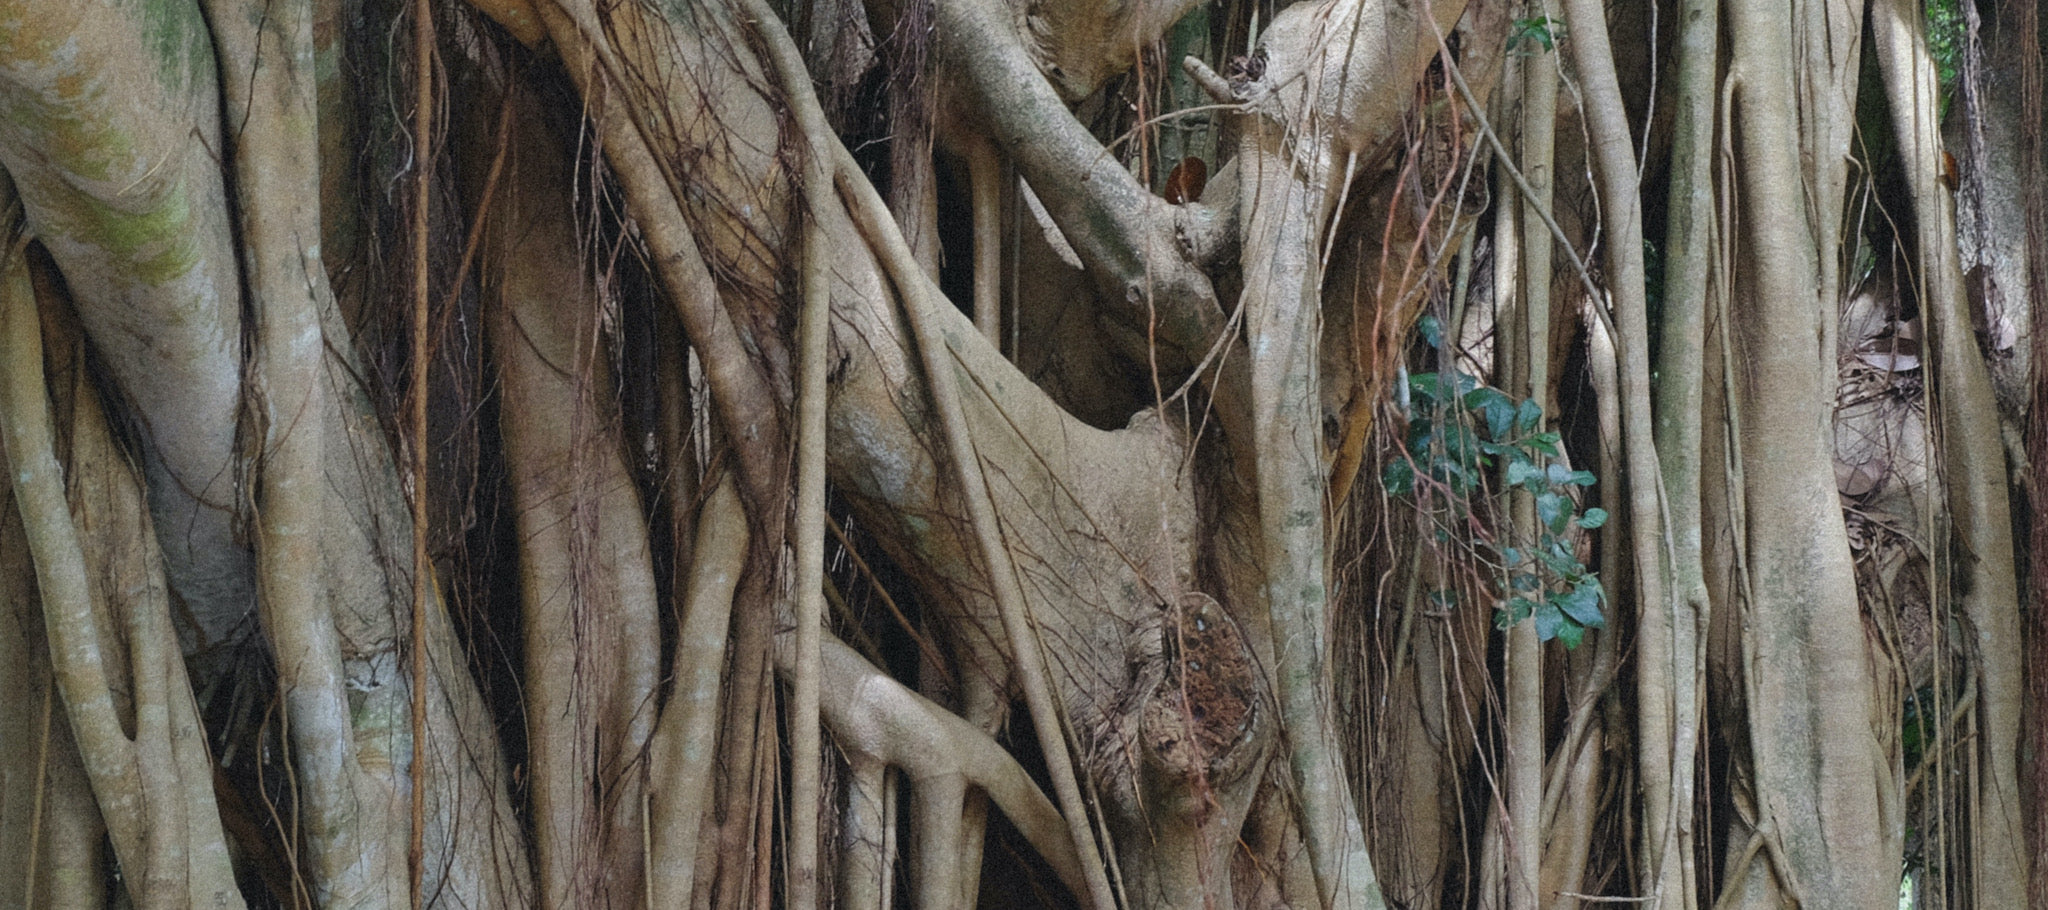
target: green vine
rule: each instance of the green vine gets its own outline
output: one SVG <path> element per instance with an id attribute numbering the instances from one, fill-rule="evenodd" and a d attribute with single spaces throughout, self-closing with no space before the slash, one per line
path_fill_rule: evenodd
<path id="1" fill-rule="evenodd" d="M 1461 542 L 1496 568 L 1502 594 L 1495 608 L 1495 625 L 1502 629 L 1532 618 L 1541 641 L 1558 640 L 1575 649 L 1588 629 L 1604 628 L 1604 592 L 1597 576 L 1579 560 L 1575 549 L 1582 531 L 1600 527 L 1609 518 L 1602 508 L 1579 509 L 1579 491 L 1596 483 L 1592 473 L 1571 468 L 1563 458 L 1559 433 L 1543 430 L 1543 412 L 1535 400 L 1517 400 L 1467 374 L 1414 373 L 1405 384 L 1405 454 L 1388 462 L 1381 475 L 1385 491 L 1437 519 L 1439 540 L 1461 537 Z M 1518 539 L 1500 506 L 1516 489 L 1532 497 L 1537 523 L 1533 540 Z M 1432 596 L 1441 604 L 1453 598 L 1447 591 Z"/>

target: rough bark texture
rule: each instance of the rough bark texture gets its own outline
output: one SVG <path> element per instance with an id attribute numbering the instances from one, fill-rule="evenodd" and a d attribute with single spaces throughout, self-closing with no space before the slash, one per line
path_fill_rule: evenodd
<path id="1" fill-rule="evenodd" d="M 2021 825 L 2019 593 L 1997 409 L 2016 417 L 2017 322 L 1972 324 L 1959 233 L 1990 297 L 2037 241 L 1986 227 L 2008 199 L 1974 194 L 1962 232 L 1938 166 L 1936 46 L 1904 0 L 1515 6 L 1493 0 L 1133 0 L 498 1 L 455 6 L 382 0 L 0 0 L 0 240 L 0 688 L 0 903 L 71 906 L 816 907 L 1206 907 L 1891 906 L 1901 868 L 1960 907 L 2014 905 L 2030 885 Z M 2025 131 L 1993 122 L 1964 158 L 1989 170 Z M 2027 106 L 1964 105 L 2017 123 Z M 1520 106 L 1490 102 L 1505 72 Z"/>

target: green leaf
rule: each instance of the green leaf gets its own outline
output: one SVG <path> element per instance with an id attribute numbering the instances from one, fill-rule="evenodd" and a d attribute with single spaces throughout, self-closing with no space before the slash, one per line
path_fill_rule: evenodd
<path id="1" fill-rule="evenodd" d="M 1412 462 L 1405 458 L 1398 458 L 1387 463 L 1382 472 L 1383 486 L 1391 496 L 1404 496 L 1410 494 L 1414 488 L 1414 472 Z"/>
<path id="2" fill-rule="evenodd" d="M 1539 562 L 1555 576 L 1569 580 L 1575 579 L 1583 574 L 1584 568 L 1567 552 L 1563 552 L 1562 546 L 1553 546 L 1537 552 L 1537 557 Z"/>
<path id="3" fill-rule="evenodd" d="M 1556 432 L 1546 432 L 1529 437 L 1524 443 L 1528 448 L 1556 457 L 1560 455 L 1559 445 L 1561 438 L 1560 434 Z"/>
<path id="4" fill-rule="evenodd" d="M 1464 395 L 1463 402 L 1466 407 L 1479 413 L 1486 422 L 1489 436 L 1496 440 L 1508 438 L 1514 416 L 1514 404 L 1506 395 L 1491 387 L 1482 386 Z"/>
<path id="5" fill-rule="evenodd" d="M 1463 496 L 1468 494 L 1474 485 L 1467 471 L 1459 463 L 1446 459 L 1438 459 L 1431 465 L 1431 475 L 1448 486 L 1456 495 Z"/>
<path id="6" fill-rule="evenodd" d="M 1568 526 L 1572 511 L 1568 499 L 1554 492 L 1547 491 L 1537 494 L 1535 502 L 1537 516 L 1540 522 L 1554 534 L 1563 534 Z"/>
<path id="7" fill-rule="evenodd" d="M 1506 439 L 1511 436 L 1514 408 L 1510 400 L 1503 396 L 1498 396 L 1489 400 L 1483 409 L 1482 414 L 1487 423 L 1488 433 L 1491 439 Z"/>
<path id="8" fill-rule="evenodd" d="M 1540 424 L 1542 416 L 1541 407 L 1532 399 L 1524 399 L 1517 408 L 1515 427 L 1515 434 L 1519 436 L 1526 435 L 1535 431 Z"/>
<path id="9" fill-rule="evenodd" d="M 1441 399 L 1438 377 L 1436 373 L 1416 373 L 1409 376 L 1409 386 L 1411 398 L 1416 404 L 1417 409 L 1421 410 L 1424 403 L 1433 403 Z"/>
<path id="10" fill-rule="evenodd" d="M 1433 315 L 1425 314 L 1417 320 L 1417 329 L 1426 344 L 1432 348 L 1439 348 L 1443 347 L 1441 322 Z"/>
<path id="11" fill-rule="evenodd" d="M 1562 22 L 1551 17 L 1539 16 L 1513 20 L 1507 44 L 1508 50 L 1513 50 L 1517 44 L 1525 40 L 1541 45 L 1544 51 L 1554 50 L 1555 35 L 1553 29 L 1562 27 Z"/>
<path id="12" fill-rule="evenodd" d="M 1547 602 L 1535 608 L 1534 615 L 1539 640 L 1548 641 L 1556 637 L 1561 626 L 1568 621 L 1560 610 L 1553 604 Z"/>
<path id="13" fill-rule="evenodd" d="M 1605 620 L 1600 607 L 1602 589 L 1597 580 L 1589 579 L 1576 584 L 1570 592 L 1554 595 L 1550 599 L 1561 611 L 1583 626 L 1590 628 L 1603 628 Z"/>
<path id="14" fill-rule="evenodd" d="M 1606 523 L 1609 517 L 1607 512 L 1603 509 L 1595 507 L 1586 510 L 1578 521 L 1580 527 L 1588 530 L 1597 529 Z"/>
<path id="15" fill-rule="evenodd" d="M 1585 628 L 1576 623 L 1567 620 L 1559 626 L 1556 637 L 1569 650 L 1574 650 L 1582 643 L 1585 633 Z"/>
<path id="16" fill-rule="evenodd" d="M 1513 597 L 1507 603 L 1507 609 L 1501 612 L 1507 617 L 1507 625 L 1503 625 L 1502 628 L 1528 619 L 1539 607 L 1538 602 L 1522 597 Z"/>
<path id="17" fill-rule="evenodd" d="M 1561 486 L 1568 485 L 1572 477 L 1572 472 L 1564 465 L 1553 463 L 1546 468 L 1546 478 L 1552 485 Z"/>
<path id="18" fill-rule="evenodd" d="M 1409 426 L 1409 435 L 1407 441 L 1409 452 L 1424 452 L 1431 448 L 1435 440 L 1436 428 L 1435 424 L 1425 419 L 1412 420 Z"/>
<path id="19" fill-rule="evenodd" d="M 1470 428 L 1458 425 L 1452 425 L 1444 428 L 1441 434 L 1442 445 L 1446 458 L 1461 465 L 1470 466 L 1481 461 L 1479 442 L 1474 436 Z"/>
<path id="20" fill-rule="evenodd" d="M 1522 485 L 1533 479 L 1540 480 L 1543 474 L 1542 470 L 1533 462 L 1524 457 L 1514 457 L 1508 462 L 1505 472 L 1506 483 L 1511 486 Z"/>

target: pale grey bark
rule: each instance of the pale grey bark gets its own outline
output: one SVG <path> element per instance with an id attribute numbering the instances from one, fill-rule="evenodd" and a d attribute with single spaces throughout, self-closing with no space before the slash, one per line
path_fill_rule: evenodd
<path id="1" fill-rule="evenodd" d="M 1769 1 L 1745 0 L 1729 4 L 1735 88 L 1733 117 L 1744 223 L 1738 258 L 1749 265 L 1731 310 L 1730 342 L 1737 364 L 1731 408 L 1738 410 L 1743 427 L 1735 446 L 1742 464 L 1742 518 L 1734 533 L 1743 536 L 1742 668 L 1763 855 L 1743 879 L 1735 907 L 1776 907 L 1789 901 L 1875 908 L 1897 900 L 1897 836 L 1888 833 L 1878 806 L 1896 800 L 1889 763 L 1873 731 L 1872 668 L 1833 479 L 1829 424 L 1834 383 L 1832 332 L 1813 327 L 1833 324 L 1833 285 L 1816 277 L 1834 273 L 1832 206 L 1814 201 L 1837 185 L 1808 169 L 1831 170 L 1846 146 L 1819 145 L 1830 160 L 1818 163 L 1798 153 L 1803 143 L 1822 143 L 1832 132 L 1802 126 L 1802 117 L 1826 116 L 1809 106 L 1829 99 L 1825 84 L 1802 92 L 1797 83 L 1844 62 L 1800 57 L 1783 10 Z M 1855 27 L 1850 15 L 1808 40 L 1827 41 Z M 1802 4 L 1799 16 L 1817 21 L 1822 11 Z"/>
<path id="2" fill-rule="evenodd" d="M 30 227 L 60 266 L 83 321 L 144 444 L 143 465 L 171 586 L 191 612 L 196 628 L 181 630 L 187 650 L 222 643 L 248 631 L 255 598 L 252 557 L 233 529 L 241 479 L 233 457 L 240 392 L 240 284 L 218 151 L 221 147 L 213 47 L 196 3 L 167 2 L 154 22 L 138 7 L 102 3 L 52 4 L 21 0 L 0 5 L 0 18 L 12 23 L 0 36 L 0 161 L 19 191 Z"/>
<path id="3" fill-rule="evenodd" d="M 1931 340 L 1948 511 L 1960 556 L 1948 570 L 1961 581 L 1961 610 L 1979 707 L 1976 793 L 1970 827 L 1971 893 L 1978 906 L 2021 906 L 2027 901 L 2029 865 L 2019 778 L 2022 685 L 2020 604 L 2004 450 L 2000 437 L 1997 401 L 1970 316 L 1957 249 L 1954 197 L 1939 181 L 1945 172 L 1937 118 L 1939 89 L 1917 6 L 1900 0 L 1884 0 L 1871 13 L 1875 50 L 1918 229 L 1911 246 L 1917 251 L 1919 300 Z"/>

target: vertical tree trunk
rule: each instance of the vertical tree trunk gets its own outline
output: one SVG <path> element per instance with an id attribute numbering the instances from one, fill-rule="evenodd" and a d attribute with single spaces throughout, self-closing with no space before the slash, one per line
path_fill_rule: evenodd
<path id="1" fill-rule="evenodd" d="M 1879 907 L 1896 900 L 1898 820 L 1880 809 L 1898 803 L 1889 763 L 1872 731 L 1874 677 L 1833 478 L 1830 419 L 1834 382 L 1832 332 L 1814 332 L 1817 323 L 1831 323 L 1835 297 L 1814 275 L 1833 272 L 1835 222 L 1808 204 L 1831 185 L 1813 180 L 1802 167 L 1800 114 L 1815 97 L 1801 94 L 1791 25 L 1775 3 L 1741 0 L 1729 4 L 1735 90 L 1734 111 L 1743 223 L 1738 258 L 1746 279 L 1737 285 L 1730 337 L 1738 369 L 1731 408 L 1739 410 L 1743 429 L 1736 448 L 1742 463 L 1741 518 L 1734 531 L 1743 538 L 1742 663 L 1751 763 L 1755 775 L 1759 832 L 1768 863 L 1748 870 L 1737 907 L 1776 907 L 1792 900 L 1811 906 Z M 1854 31 L 1854 17 L 1830 25 Z"/>

